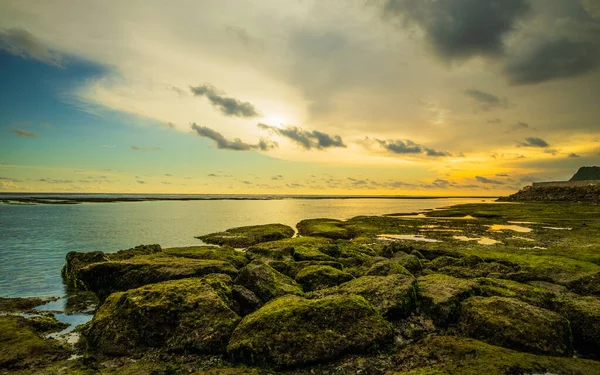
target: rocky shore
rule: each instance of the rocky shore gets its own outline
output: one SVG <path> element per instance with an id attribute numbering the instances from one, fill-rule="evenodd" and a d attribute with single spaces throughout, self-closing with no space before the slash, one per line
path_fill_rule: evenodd
<path id="1" fill-rule="evenodd" d="M 510 202 L 544 201 L 549 202 L 581 202 L 600 203 L 600 184 L 590 185 L 584 186 L 529 186 L 509 196 L 500 198 L 499 201 Z"/>
<path id="2" fill-rule="evenodd" d="M 570 203 L 549 205 L 530 202 L 526 204 L 476 204 L 456 206 L 415 216 L 358 217 L 345 221 L 329 219 L 303 220 L 295 229 L 279 224 L 238 228 L 198 237 L 207 245 L 178 248 L 144 245 L 117 252 L 68 253 L 62 273 L 74 310 L 83 310 L 90 299 L 95 309 L 92 321 L 77 328 L 82 338 L 75 346 L 51 338 L 48 333 L 60 330 L 49 313 L 44 320 L 27 314 L 36 301 L 1 300 L 0 310 L 0 374 L 213 374 L 399 374 L 407 375 L 460 374 L 552 374 L 589 375 L 600 373 L 600 207 Z"/>

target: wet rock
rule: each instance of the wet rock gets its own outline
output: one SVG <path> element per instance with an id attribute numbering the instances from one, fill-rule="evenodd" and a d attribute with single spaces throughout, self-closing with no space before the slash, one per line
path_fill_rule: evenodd
<path id="1" fill-rule="evenodd" d="M 510 280 L 487 278 L 474 279 L 477 284 L 480 296 L 490 297 L 495 296 L 511 298 L 515 298 L 532 305 L 548 309 L 555 309 L 555 304 L 556 294 L 544 288 L 533 285 L 523 284 Z"/>
<path id="2" fill-rule="evenodd" d="M 596 296 L 600 297 L 600 272 L 596 272 L 596 273 L 582 277 L 567 284 L 568 289 L 575 293 L 582 295 L 589 295 Z"/>
<path id="3" fill-rule="evenodd" d="M 0 316 L 0 369 L 13 369 L 38 367 L 59 360 L 67 358 L 70 354 L 67 349 L 54 340 L 48 339 L 43 339 L 40 335 L 25 318 L 18 316 Z"/>
<path id="4" fill-rule="evenodd" d="M 115 253 L 107 254 L 107 258 L 114 261 L 131 259 L 131 258 L 142 255 L 149 255 L 161 252 L 163 250 L 159 244 L 152 244 L 150 245 L 139 245 L 133 248 L 118 251 Z"/>
<path id="5" fill-rule="evenodd" d="M 78 288 L 78 287 L 83 288 L 84 286 L 80 284 L 80 280 L 78 279 L 77 274 L 81 269 L 91 264 L 108 261 L 107 255 L 103 251 L 83 252 L 77 252 L 73 251 L 66 254 L 66 263 L 61 270 L 61 274 L 66 284 Z"/>
<path id="6" fill-rule="evenodd" d="M 576 349 L 581 352 L 591 354 L 596 354 L 600 353 L 600 298 L 588 296 L 582 297 L 571 294 L 562 299 L 559 304 L 559 312 L 570 321 L 572 331 L 574 339 L 574 344 Z"/>
<path id="7" fill-rule="evenodd" d="M 237 268 L 241 268 L 250 262 L 246 257 L 243 252 L 237 251 L 230 247 L 224 246 L 225 247 L 213 246 L 192 246 L 190 247 L 167 248 L 162 251 L 171 256 L 193 259 L 214 260 L 228 262 Z"/>
<path id="8" fill-rule="evenodd" d="M 432 318 L 437 325 L 444 326 L 454 321 L 458 316 L 460 304 L 463 300 L 475 294 L 477 284 L 471 280 L 460 279 L 445 275 L 439 274 L 432 274 L 417 278 L 418 288 L 417 296 L 420 310 Z"/>
<path id="9" fill-rule="evenodd" d="M 301 246 L 295 248 L 294 257 L 295 261 L 334 261 L 336 259 L 314 248 Z"/>
<path id="10" fill-rule="evenodd" d="M 43 305 L 51 301 L 56 300 L 56 298 L 39 298 L 35 297 L 23 298 L 8 298 L 0 297 L 0 312 L 4 313 L 9 312 L 27 312 L 38 306 Z"/>
<path id="11" fill-rule="evenodd" d="M 337 239 L 349 239 L 353 237 L 351 233 L 347 229 L 343 227 L 344 222 L 339 220 L 331 219 L 306 219 L 308 220 L 303 220 L 297 224 L 297 227 L 299 235 L 304 236 L 322 237 L 336 240 Z"/>
<path id="12" fill-rule="evenodd" d="M 54 315 L 50 314 L 46 314 L 44 315 L 39 315 L 27 318 L 27 323 L 37 332 L 43 333 L 47 333 L 58 332 L 63 330 L 69 326 L 69 324 L 61 322 L 56 319 Z"/>
<path id="13" fill-rule="evenodd" d="M 110 295 L 99 309 L 85 333 L 89 345 L 106 354 L 119 356 L 134 353 L 149 347 L 178 352 L 219 353 L 224 352 L 231 333 L 240 320 L 239 316 L 230 309 L 232 280 L 228 275 L 214 274 L 199 278 L 192 278 L 162 282 Z"/>
<path id="14" fill-rule="evenodd" d="M 257 310 L 262 304 L 260 300 L 253 292 L 246 288 L 240 285 L 233 285 L 231 289 L 232 293 L 232 310 L 241 316 L 245 316 Z"/>
<path id="15" fill-rule="evenodd" d="M 262 242 L 274 241 L 292 237 L 295 233 L 294 229 L 286 225 L 280 224 L 267 224 L 265 225 L 248 226 L 229 229 L 223 232 L 213 233 L 196 237 L 209 244 L 232 246 L 230 247 L 243 248 L 258 244 Z"/>
<path id="16" fill-rule="evenodd" d="M 558 314 L 548 310 L 533 306 L 515 299 L 502 297 L 473 297 L 462 303 L 459 323 L 459 327 L 462 332 L 470 337 L 482 340 L 491 344 L 521 351 L 544 355 L 567 356 L 572 355 L 573 351 L 571 331 L 567 320 Z"/>
<path id="17" fill-rule="evenodd" d="M 412 274 L 399 262 L 394 259 L 386 259 L 375 263 L 370 267 L 366 273 L 366 276 L 386 276 L 395 274 L 399 274 L 403 275 L 412 276 Z"/>
<path id="18" fill-rule="evenodd" d="M 302 286 L 305 291 L 311 291 L 330 287 L 338 285 L 351 280 L 355 277 L 336 268 L 329 266 L 315 265 L 313 266 L 308 266 L 297 273 L 295 280 Z"/>
<path id="19" fill-rule="evenodd" d="M 289 294 L 301 295 L 303 292 L 301 287 L 292 279 L 276 270 L 264 262 L 255 261 L 240 270 L 239 274 L 235 280 L 235 283 L 241 285 L 250 290 L 264 303 L 274 298 Z"/>
<path id="20" fill-rule="evenodd" d="M 229 263 L 221 261 L 189 259 L 169 256 L 165 254 L 155 254 L 146 256 L 139 256 L 121 261 L 110 261 L 99 263 L 94 263 L 80 269 L 77 273 L 77 279 L 86 289 L 94 292 L 102 302 L 111 293 L 135 288 L 145 285 L 169 280 L 173 280 L 206 275 L 212 273 L 221 273 L 236 277 L 238 270 Z"/>
<path id="21" fill-rule="evenodd" d="M 265 364 L 277 367 L 292 367 L 330 359 L 342 354 L 372 349 L 389 341 L 392 336 L 391 326 L 363 297 L 353 295 L 351 296 L 334 296 L 310 300 L 295 296 L 285 296 L 270 302 L 257 311 L 245 317 L 235 330 L 228 346 L 228 351 L 234 359 L 250 363 Z"/>
<path id="22" fill-rule="evenodd" d="M 422 270 L 421 262 L 419 257 L 415 255 L 411 255 L 404 252 L 397 252 L 393 255 L 392 259 L 397 262 L 413 274 Z"/>
<path id="23" fill-rule="evenodd" d="M 416 296 L 416 285 L 414 277 L 400 274 L 386 276 L 366 276 L 360 277 L 342 284 L 336 287 L 318 290 L 309 295 L 309 297 L 322 297 L 332 295 L 359 295 L 363 297 L 372 304 L 379 313 L 391 320 L 401 318 L 407 316 L 414 309 Z"/>

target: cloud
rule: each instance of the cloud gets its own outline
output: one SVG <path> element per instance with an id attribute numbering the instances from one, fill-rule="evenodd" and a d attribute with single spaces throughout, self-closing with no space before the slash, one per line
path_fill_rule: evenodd
<path id="1" fill-rule="evenodd" d="M 529 138 L 525 138 L 525 142 L 519 142 L 518 146 L 523 147 L 532 147 L 545 148 L 549 147 L 549 144 L 544 140 L 540 138 L 534 137 L 527 137 Z"/>
<path id="2" fill-rule="evenodd" d="M 475 179 L 480 182 L 486 184 L 500 185 L 504 185 L 504 182 L 497 180 L 489 179 L 482 176 L 476 176 Z"/>
<path id="3" fill-rule="evenodd" d="M 283 180 L 283 176 L 281 175 L 278 175 L 271 177 L 271 180 Z"/>
<path id="4" fill-rule="evenodd" d="M 136 182 L 139 184 L 146 184 L 146 182 L 142 180 L 137 180 Z"/>
<path id="5" fill-rule="evenodd" d="M 5 177 L 0 176 L 0 181 L 13 182 L 19 182 L 21 181 L 13 178 Z"/>
<path id="6" fill-rule="evenodd" d="M 35 181 L 42 182 L 52 184 L 68 184 L 76 182 L 74 180 L 64 179 L 43 178 L 42 178 L 39 179 Z"/>
<path id="7" fill-rule="evenodd" d="M 509 175 L 507 174 L 496 174 L 497 177 L 509 177 Z"/>
<path id="8" fill-rule="evenodd" d="M 19 128 L 13 127 L 12 126 L 12 131 L 19 136 L 24 137 L 32 138 L 36 138 L 39 137 L 39 134 L 32 132 L 27 131 Z"/>
<path id="9" fill-rule="evenodd" d="M 573 153 L 571 153 L 567 156 L 570 158 L 580 158 L 581 156 L 579 154 Z"/>
<path id="10" fill-rule="evenodd" d="M 333 136 L 316 130 L 311 131 L 307 131 L 295 126 L 288 126 L 281 128 L 260 123 L 257 126 L 261 129 L 270 131 L 270 132 L 289 139 L 293 141 L 305 149 L 308 150 L 315 148 L 321 150 L 328 148 L 334 148 L 338 147 L 342 148 L 346 147 L 341 137 L 337 135 Z"/>
<path id="11" fill-rule="evenodd" d="M 490 119 L 486 121 L 486 123 L 491 124 L 498 124 L 502 122 L 503 121 L 499 118 L 494 118 L 496 119 Z"/>
<path id="12" fill-rule="evenodd" d="M 508 108 L 508 100 L 505 98 L 503 99 L 493 94 L 479 90 L 473 89 L 464 90 L 464 94 L 468 96 L 476 102 L 478 103 L 481 109 L 486 111 L 495 108 Z"/>
<path id="13" fill-rule="evenodd" d="M 155 147 L 137 147 L 139 146 L 132 145 L 131 148 L 132 150 L 139 151 L 154 151 L 161 150 L 161 148 Z"/>
<path id="14" fill-rule="evenodd" d="M 529 13 L 529 3 L 525 0 L 445 0 L 441 1 L 429 0 L 386 0 L 382 8 L 385 19 L 392 20 L 399 19 L 401 27 L 408 28 L 415 26 L 422 30 L 426 39 L 436 53 L 444 60 L 464 59 L 479 55 L 502 55 L 505 49 L 504 42 L 505 36 L 515 29 L 515 23 Z"/>
<path id="15" fill-rule="evenodd" d="M 224 116 L 249 118 L 256 117 L 260 115 L 259 111 L 249 102 L 243 102 L 234 98 L 224 96 L 224 94 L 219 92 L 210 84 L 204 84 L 196 87 L 190 86 L 192 93 L 196 96 L 205 96 L 215 108 L 219 109 Z"/>
<path id="16" fill-rule="evenodd" d="M 61 67 L 61 56 L 58 54 L 50 51 L 38 40 L 30 33 L 24 29 L 16 28 L 9 29 L 0 29 L 0 50 L 4 50 L 11 54 L 27 59 L 33 59 L 54 66 Z"/>
<path id="17" fill-rule="evenodd" d="M 392 153 L 402 155 L 409 154 L 423 154 L 434 157 L 451 156 L 452 154 L 448 152 L 440 151 L 420 145 L 410 140 L 388 140 L 374 139 L 379 145 L 381 147 Z"/>
<path id="18" fill-rule="evenodd" d="M 568 37 L 554 37 L 536 41 L 526 49 L 520 50 L 510 56 L 504 71 L 512 84 L 535 84 L 551 80 L 579 76 L 592 71 L 600 67 L 600 43 L 596 40 L 575 40 Z"/>
<path id="19" fill-rule="evenodd" d="M 195 122 L 190 126 L 194 130 L 202 137 L 215 141 L 218 149 L 226 149 L 238 151 L 260 150 L 265 151 L 278 147 L 278 143 L 265 139 L 261 139 L 258 144 L 255 145 L 242 142 L 239 138 L 236 138 L 232 141 L 228 140 L 220 133 L 207 127 L 198 126 Z"/>

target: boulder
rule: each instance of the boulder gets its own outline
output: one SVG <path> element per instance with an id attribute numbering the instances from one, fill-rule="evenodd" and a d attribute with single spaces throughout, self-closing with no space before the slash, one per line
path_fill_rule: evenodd
<path id="1" fill-rule="evenodd" d="M 294 229 L 286 225 L 280 224 L 268 224 L 264 225 L 260 225 L 240 227 L 229 229 L 223 232 L 218 232 L 196 237 L 197 238 L 208 244 L 223 245 L 230 246 L 236 248 L 245 248 L 259 243 L 278 240 L 292 237 L 295 233 Z"/>
<path id="2" fill-rule="evenodd" d="M 255 261 L 240 270 L 239 274 L 235 280 L 235 283 L 243 286 L 251 291 L 264 303 L 274 298 L 289 294 L 301 295 L 303 292 L 301 287 L 292 279 L 276 270 L 264 262 Z"/>
<path id="3" fill-rule="evenodd" d="M 405 268 L 410 272 L 414 274 L 415 273 L 421 271 L 422 267 L 419 257 L 415 255 L 404 253 L 406 252 L 399 251 L 393 254 L 392 259 L 397 262 Z"/>
<path id="4" fill-rule="evenodd" d="M 418 287 L 418 291 L 417 295 L 419 307 L 421 311 L 432 318 L 437 325 L 445 326 L 453 321 L 457 318 L 461 301 L 473 295 L 476 289 L 476 283 L 469 280 L 460 279 L 445 275 L 439 274 L 431 274 L 417 278 Z"/>
<path id="5" fill-rule="evenodd" d="M 114 261 L 130 259 L 136 256 L 145 255 L 149 255 L 161 252 L 163 250 L 159 244 L 153 244 L 151 245 L 139 245 L 133 248 L 125 250 L 121 250 L 114 253 L 107 254 L 107 258 Z"/>
<path id="6" fill-rule="evenodd" d="M 394 259 L 386 259 L 377 262 L 370 267 L 366 273 L 366 276 L 386 276 L 395 274 L 399 274 L 403 275 L 412 276 L 412 274 L 399 262 Z"/>
<path id="7" fill-rule="evenodd" d="M 459 330 L 468 336 L 495 345 L 536 354 L 560 356 L 571 356 L 573 351 L 571 331 L 567 320 L 558 314 L 551 311 L 530 305 L 516 299 L 501 297 L 473 297 L 462 303 L 459 324 Z"/>
<path id="8" fill-rule="evenodd" d="M 110 293 L 139 287 L 145 285 L 164 281 L 203 276 L 212 273 L 220 273 L 237 276 L 237 269 L 227 262 L 212 260 L 199 260 L 168 256 L 164 254 L 154 254 L 146 256 L 139 256 L 121 261 L 108 261 L 100 263 L 94 263 L 80 269 L 77 273 L 77 279 L 86 289 L 94 292 L 102 302 Z"/>
<path id="9" fill-rule="evenodd" d="M 387 342 L 392 338 L 392 327 L 363 297 L 352 295 L 350 296 L 334 296 L 310 300 L 295 296 L 284 296 L 270 302 L 257 311 L 245 317 L 235 330 L 228 346 L 228 352 L 234 359 L 250 363 L 263 364 L 280 368 L 298 366 L 331 359 L 345 353 L 367 351 Z"/>
<path id="10" fill-rule="evenodd" d="M 479 295 L 489 297 L 495 296 L 511 298 L 515 298 L 532 305 L 553 310 L 555 305 L 556 294 L 549 290 L 538 286 L 520 283 L 510 280 L 490 278 L 481 278 L 473 280 L 477 283 Z"/>
<path id="11" fill-rule="evenodd" d="M 600 297 L 600 272 L 597 272 L 590 275 L 587 275 L 576 280 L 574 280 L 567 284 L 568 289 L 575 293 L 582 295 L 590 295 Z"/>
<path id="12" fill-rule="evenodd" d="M 600 298 L 588 296 L 582 297 L 575 295 L 568 295 L 559 302 L 559 312 L 570 321 L 571 328 L 573 335 L 575 348 L 582 353 L 596 354 L 600 353 Z"/>
<path id="13" fill-rule="evenodd" d="M 261 300 L 250 290 L 240 285 L 233 285 L 231 289 L 232 293 L 232 310 L 241 316 L 245 316 L 257 310 L 262 304 Z"/>
<path id="14" fill-rule="evenodd" d="M 72 251 L 66 254 L 66 262 L 61 271 L 61 274 L 66 284 L 78 288 L 84 288 L 77 276 L 78 272 L 83 268 L 91 264 L 108 261 L 108 258 L 105 253 L 101 251 L 85 252 L 78 252 Z"/>
<path id="15" fill-rule="evenodd" d="M 111 294 L 100 307 L 85 332 L 89 345 L 103 353 L 111 355 L 126 355 L 141 351 L 145 348 L 157 348 L 176 352 L 223 353 L 230 336 L 241 318 L 231 310 L 231 292 L 232 280 L 228 275 L 214 274 L 199 278 L 167 281 Z"/>
<path id="16" fill-rule="evenodd" d="M 304 236 L 322 237 L 336 240 L 337 239 L 349 239 L 353 237 L 351 233 L 347 229 L 343 227 L 344 221 L 334 219 L 318 218 L 320 219 L 311 219 L 303 220 L 297 224 L 297 227 L 299 235 Z"/>
<path id="17" fill-rule="evenodd" d="M 249 261 L 243 252 L 237 251 L 230 247 L 226 246 L 222 247 L 216 246 L 192 246 L 188 247 L 181 247 L 164 249 L 163 252 L 171 256 L 193 259 L 215 260 L 228 262 L 237 268 L 241 268 L 250 262 Z"/>
<path id="18" fill-rule="evenodd" d="M 338 285 L 353 279 L 353 276 L 345 272 L 333 267 L 325 265 L 324 266 L 318 265 L 305 267 L 297 273 L 295 280 L 302 285 L 305 291 L 311 291 L 330 287 Z"/>
<path id="19" fill-rule="evenodd" d="M 416 293 L 416 285 L 414 277 L 400 274 L 386 276 L 363 276 L 334 287 L 319 290 L 312 293 L 309 297 L 322 297 L 332 295 L 360 295 L 370 302 L 378 312 L 389 319 L 396 319 L 404 317 L 410 314 L 415 305 Z"/>

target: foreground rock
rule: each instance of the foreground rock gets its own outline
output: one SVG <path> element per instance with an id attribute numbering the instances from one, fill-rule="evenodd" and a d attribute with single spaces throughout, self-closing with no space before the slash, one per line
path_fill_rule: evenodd
<path id="1" fill-rule="evenodd" d="M 248 226 L 229 229 L 224 232 L 213 233 L 197 237 L 206 243 L 220 245 L 225 245 L 237 248 L 245 248 L 263 242 L 274 241 L 292 237 L 295 232 L 293 228 L 282 224 L 268 224 L 266 225 Z"/>
<path id="2" fill-rule="evenodd" d="M 467 298 L 475 294 L 476 287 L 476 283 L 470 280 L 464 280 L 445 275 L 437 274 L 432 274 L 417 278 L 418 286 L 418 293 L 419 307 L 424 313 L 432 318 L 437 325 L 444 326 L 456 320 L 459 313 L 460 303 Z"/>
<path id="3" fill-rule="evenodd" d="M 235 279 L 235 283 L 243 286 L 252 292 L 264 303 L 274 298 L 289 294 L 301 295 L 303 291 L 301 287 L 296 281 L 281 273 L 264 263 L 260 262 L 253 262 L 240 270 L 239 276 Z"/>
<path id="4" fill-rule="evenodd" d="M 600 299 L 595 297 L 581 297 L 574 295 L 568 295 L 560 303 L 559 312 L 570 321 L 574 339 L 574 345 L 580 352 L 594 354 L 600 353 Z"/>
<path id="5" fill-rule="evenodd" d="M 364 276 L 331 288 L 323 289 L 313 292 L 309 297 L 321 297 L 333 295 L 357 295 L 361 296 L 371 303 L 378 312 L 389 319 L 395 319 L 407 316 L 413 309 L 415 305 L 416 295 L 416 285 L 414 277 L 405 275 L 396 275 L 386 276 Z"/>
<path id="6" fill-rule="evenodd" d="M 351 239 L 353 236 L 347 229 L 343 227 L 344 222 L 333 219 L 306 219 L 308 220 L 303 220 L 297 224 L 297 227 L 300 235 L 307 236 L 322 237 L 332 239 Z"/>
<path id="7" fill-rule="evenodd" d="M 482 340 L 491 344 L 521 351 L 530 352 L 536 354 L 563 356 L 572 355 L 573 351 L 571 331 L 567 320 L 556 313 L 530 305 L 515 299 L 500 297 L 473 297 L 462 304 L 459 326 L 462 332 L 471 337 Z"/>
<path id="8" fill-rule="evenodd" d="M 230 336 L 239 321 L 240 317 L 230 309 L 232 280 L 228 275 L 214 274 L 205 277 L 163 282 L 113 294 L 102 304 L 85 333 L 90 346 L 106 354 L 115 355 L 122 355 L 134 353 L 149 347 L 158 348 L 179 352 L 220 353 L 224 351 Z"/>
<path id="9" fill-rule="evenodd" d="M 254 313 L 245 317 L 233 333 L 228 349 L 231 356 L 237 360 L 280 367 L 297 366 L 330 359 L 349 352 L 366 351 L 375 348 L 391 339 L 392 331 L 390 324 L 362 297 L 354 295 L 350 296 L 334 296 L 310 300 L 295 296 L 284 296 L 269 303 Z"/>
<path id="10" fill-rule="evenodd" d="M 325 266 L 315 265 L 313 266 L 308 266 L 297 273 L 296 277 L 296 281 L 302 285 L 305 291 L 311 291 L 330 287 L 338 285 L 351 280 L 355 277 L 345 272 L 330 266 L 324 265 Z"/>
<path id="11" fill-rule="evenodd" d="M 31 310 L 36 307 L 47 303 L 51 301 L 56 300 L 56 298 L 46 299 L 39 298 L 35 297 L 23 298 L 6 298 L 0 297 L 0 313 L 22 312 L 26 312 Z"/>
<path id="12" fill-rule="evenodd" d="M 193 246 L 189 247 L 168 248 L 163 250 L 163 252 L 171 256 L 193 259 L 227 261 L 237 268 L 243 268 L 249 261 L 245 256 L 243 252 L 237 251 L 230 247 L 208 246 Z"/>
<path id="13" fill-rule="evenodd" d="M 80 269 L 77 273 L 77 280 L 88 290 L 92 291 L 102 300 L 106 299 L 111 293 L 135 288 L 145 285 L 164 281 L 203 276 L 212 273 L 221 273 L 233 276 L 237 275 L 237 269 L 227 262 L 211 260 L 201 260 L 172 257 L 162 254 L 156 254 L 147 256 L 139 256 L 121 261 L 110 261 L 99 263 L 94 263 Z"/>

